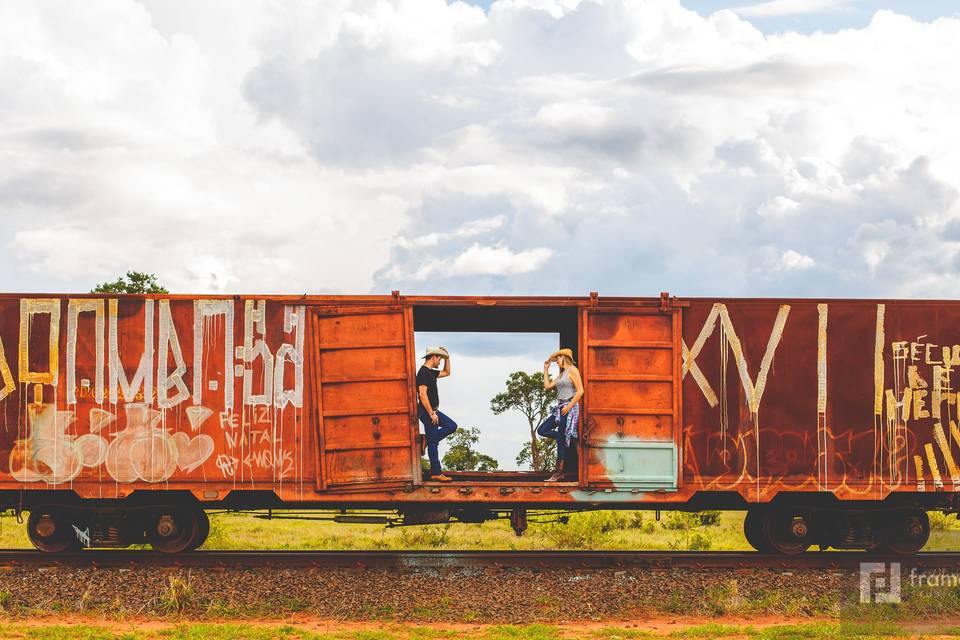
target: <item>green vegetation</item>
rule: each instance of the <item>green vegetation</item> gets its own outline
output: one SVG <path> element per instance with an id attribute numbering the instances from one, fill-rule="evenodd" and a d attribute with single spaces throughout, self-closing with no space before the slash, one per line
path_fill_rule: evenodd
<path id="1" fill-rule="evenodd" d="M 665 637 L 632 628 L 583 625 L 568 628 L 542 625 L 472 627 L 451 632 L 440 626 L 415 627 L 393 625 L 412 610 L 416 619 L 482 623 L 486 618 L 483 611 L 461 610 L 443 594 L 423 595 L 405 614 L 388 604 L 356 611 L 359 619 L 383 621 L 381 626 L 359 631 L 334 626 L 336 633 L 260 624 L 256 620 L 311 612 L 310 603 L 296 598 L 262 601 L 262 605 L 211 599 L 191 584 L 190 573 L 178 572 L 166 577 L 164 586 L 146 612 L 130 610 L 118 601 L 108 606 L 92 602 L 85 593 L 68 601 L 54 600 L 37 609 L 21 603 L 10 592 L 0 592 L 0 616 L 23 622 L 23 626 L 0 624 L 0 638 L 56 639 L 65 638 L 152 640 L 156 638 L 321 638 L 352 640 L 444 638 L 448 637 L 532 639 Z M 311 521 L 259 519 L 250 514 L 220 513 L 211 514 L 211 535 L 206 548 L 359 549 L 651 549 L 704 548 L 700 537 L 708 541 L 710 549 L 732 550 L 748 548 L 741 533 L 742 512 L 663 513 L 659 522 L 650 511 L 598 511 L 571 515 L 568 522 L 532 522 L 527 535 L 517 539 L 505 520 L 476 525 L 439 525 L 390 528 Z M 783 587 L 757 591 L 734 574 L 714 580 L 694 597 L 665 593 L 654 601 L 632 602 L 621 615 L 711 615 L 753 620 L 758 616 L 776 616 L 788 619 L 826 618 L 829 622 L 753 627 L 706 625 L 677 629 L 666 637 L 692 638 L 875 638 L 908 635 L 902 626 L 913 620 L 953 620 L 960 609 L 960 587 L 926 588 L 911 586 L 906 575 L 903 579 L 903 603 L 886 605 L 860 604 L 852 600 L 838 601 L 836 591 L 812 592 Z M 161 625 L 158 629 L 42 626 L 34 617 L 58 612 L 125 620 L 149 614 L 171 623 L 188 618 L 206 620 L 249 620 L 247 625 Z M 8 514 L 0 519 L 0 545 L 7 548 L 28 546 L 23 530 Z M 548 597 L 535 605 L 536 619 L 564 619 L 555 599 Z M 954 542 L 959 528 L 953 517 L 936 524 L 941 541 Z M 960 637 L 960 627 L 937 631 L 942 635 Z"/>
<path id="2" fill-rule="evenodd" d="M 948 531 L 957 529 L 958 522 L 955 515 L 947 515 L 941 512 L 929 512 L 928 514 L 931 531 Z"/>
<path id="3" fill-rule="evenodd" d="M 341 524 L 325 521 L 275 519 L 269 520 L 247 513 L 212 513 L 210 535 L 203 549 L 310 549 L 327 550 L 452 549 L 478 550 L 491 549 L 641 549 L 662 550 L 700 548 L 716 550 L 745 550 L 750 549 L 742 535 L 742 512 L 724 512 L 717 518 L 705 516 L 712 524 L 703 526 L 695 514 L 664 513 L 659 523 L 652 511 L 597 511 L 571 514 L 567 523 L 558 522 L 554 516 L 545 517 L 549 522 L 539 522 L 535 512 L 530 512 L 531 524 L 524 536 L 517 538 L 506 519 L 477 524 L 452 524 L 386 528 L 381 525 Z M 0 548 L 30 548 L 24 525 L 18 525 L 11 515 L 0 516 Z M 687 528 L 676 527 L 675 516 L 682 516 Z M 698 540 L 702 536 L 708 543 Z"/>
<path id="4" fill-rule="evenodd" d="M 941 551 L 960 550 L 960 523 L 955 515 L 948 516 L 938 512 L 928 512 L 931 526 L 931 533 L 930 538 L 927 544 L 924 548 L 925 551 Z"/>
<path id="5" fill-rule="evenodd" d="M 174 613 L 183 611 L 192 603 L 194 592 L 189 580 L 178 576 L 170 576 L 168 580 L 168 585 L 161 595 L 161 609 L 169 613 Z"/>
<path id="6" fill-rule="evenodd" d="M 759 628 L 751 626 L 735 626 L 715 624 L 708 624 L 670 633 L 668 637 L 677 638 L 733 638 L 737 637 L 756 638 L 763 640 L 790 640 L 828 638 L 859 638 L 913 637 L 910 631 L 900 626 L 886 623 L 853 624 L 849 623 L 820 623 L 778 625 Z"/>
<path id="7" fill-rule="evenodd" d="M 442 459 L 443 468 L 458 471 L 475 471 L 486 472 L 499 470 L 499 462 L 488 455 L 477 452 L 473 448 L 480 440 L 480 429 L 475 428 L 460 428 L 449 437 L 449 449 Z"/>
<path id="8" fill-rule="evenodd" d="M 432 525 L 388 528 L 378 525 L 341 524 L 325 521 L 276 519 L 268 520 L 249 513 L 211 513 L 211 532 L 204 549 L 314 549 L 323 550 L 462 549 L 466 550 L 505 549 L 533 550 L 540 549 L 683 550 L 737 551 L 750 549 L 742 534 L 743 512 L 663 512 L 658 523 L 653 511 L 597 511 L 572 514 L 564 525 L 553 516 L 541 517 L 534 512 L 530 514 L 531 524 L 524 536 L 517 538 L 505 519 L 479 524 Z M 934 530 L 926 550 L 960 550 L 960 526 L 954 517 L 944 519 L 942 527 Z M 20 524 L 8 513 L 0 516 L 0 548 L 30 548 L 24 525 Z M 4 606 L 4 597 L 0 593 L 0 609 Z"/>
<path id="9" fill-rule="evenodd" d="M 225 513 L 211 515 L 211 535 L 204 549 L 247 549 L 268 548 L 291 549 L 518 549 L 652 549 L 657 550 L 686 549 L 697 542 L 697 535 L 709 538 L 709 549 L 744 550 L 749 548 L 742 534 L 742 513 L 725 512 L 717 518 L 707 515 L 711 525 L 692 524 L 701 522 L 695 514 L 682 514 L 691 525 L 684 529 L 676 527 L 670 513 L 664 513 L 660 522 L 656 521 L 654 512 L 598 511 L 572 514 L 566 524 L 556 521 L 537 523 L 535 514 L 531 514 L 531 524 L 524 536 L 517 538 L 506 519 L 477 524 L 436 525 L 388 528 L 376 525 L 349 525 L 322 521 L 276 520 L 268 521 L 249 514 Z"/>
<path id="10" fill-rule="evenodd" d="M 585 627 L 541 625 L 482 625 L 470 628 L 433 626 L 395 625 L 375 629 L 365 628 L 355 630 L 317 631 L 295 624 L 179 624 L 148 629 L 131 625 L 119 625 L 115 627 L 84 625 L 0 625 L 0 635 L 4 638 L 32 640 L 326 640 L 440 640 L 452 638 L 467 640 L 625 640 L 637 638 L 755 638 L 759 640 L 783 640 L 804 639 L 922 637 L 905 627 L 886 623 L 859 624 L 812 622 L 803 624 L 779 624 L 768 626 L 748 626 L 709 624 L 687 627 L 663 633 L 612 626 Z M 924 630 L 923 636 L 960 637 L 955 629 Z"/>
<path id="11" fill-rule="evenodd" d="M 133 271 L 128 271 L 125 277 L 121 276 L 111 282 L 102 282 L 92 289 L 90 293 L 144 294 L 165 294 L 170 292 L 159 283 L 156 275 Z"/>
<path id="12" fill-rule="evenodd" d="M 543 386 L 544 382 L 543 373 L 528 374 L 519 370 L 510 374 L 505 383 L 507 389 L 491 399 L 491 411 L 497 415 L 513 410 L 521 412 L 527 420 L 530 433 L 530 441 L 524 445 L 516 459 L 516 463 L 522 467 L 528 466 L 534 470 L 541 471 L 553 469 L 556 462 L 556 450 L 555 441 L 538 437 L 535 430 L 547 417 L 550 405 L 556 397 L 556 389 L 546 390 Z"/>

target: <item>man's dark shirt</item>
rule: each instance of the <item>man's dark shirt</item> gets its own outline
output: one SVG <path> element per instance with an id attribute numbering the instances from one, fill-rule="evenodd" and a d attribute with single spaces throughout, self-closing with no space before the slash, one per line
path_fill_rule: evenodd
<path id="1" fill-rule="evenodd" d="M 433 410 L 436 410 L 439 405 L 439 401 L 437 381 L 440 371 L 429 368 L 425 366 L 421 366 L 416 377 L 416 381 L 418 392 L 418 403 L 419 401 L 419 386 L 427 386 L 427 396 Z"/>

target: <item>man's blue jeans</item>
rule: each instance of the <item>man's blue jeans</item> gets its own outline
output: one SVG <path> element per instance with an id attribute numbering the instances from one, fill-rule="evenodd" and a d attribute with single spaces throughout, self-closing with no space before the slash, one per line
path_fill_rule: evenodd
<path id="1" fill-rule="evenodd" d="M 430 462 L 430 475 L 436 475 L 440 474 L 442 469 L 439 458 L 438 447 L 440 441 L 457 430 L 458 426 L 454 421 L 440 411 L 437 411 L 438 419 L 438 424 L 434 426 L 429 415 L 423 407 L 419 405 L 418 412 L 418 416 L 424 427 L 427 440 L 427 445 L 428 455 Z"/>
<path id="2" fill-rule="evenodd" d="M 536 431 L 540 437 L 551 438 L 556 441 L 557 451 L 557 464 L 565 460 L 567 447 L 565 435 L 567 416 L 562 414 L 560 423 L 558 426 L 554 413 L 552 412 L 538 427 Z"/>

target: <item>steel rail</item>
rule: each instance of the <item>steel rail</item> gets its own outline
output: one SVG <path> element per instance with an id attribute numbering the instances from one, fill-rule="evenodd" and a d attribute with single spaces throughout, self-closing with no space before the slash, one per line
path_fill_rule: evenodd
<path id="1" fill-rule="evenodd" d="M 177 555 L 135 550 L 87 550 L 77 553 L 51 554 L 28 550 L 0 550 L 0 567 L 159 567 L 210 568 L 297 567 L 375 569 L 435 569 L 475 567 L 498 568 L 556 569 L 652 568 L 727 569 L 766 569 L 783 570 L 813 568 L 846 570 L 859 568 L 860 562 L 896 562 L 907 568 L 960 570 L 960 552 L 930 552 L 907 556 L 878 555 L 861 552 L 812 552 L 794 556 L 771 555 L 752 552 L 587 551 L 283 551 L 261 550 L 239 551 L 201 551 Z"/>

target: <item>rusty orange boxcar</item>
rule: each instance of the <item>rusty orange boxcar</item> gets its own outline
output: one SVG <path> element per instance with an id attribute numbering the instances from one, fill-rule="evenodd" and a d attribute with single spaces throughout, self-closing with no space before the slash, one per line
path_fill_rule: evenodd
<path id="1" fill-rule="evenodd" d="M 163 552 L 196 549 L 208 534 L 207 508 L 328 510 L 343 522 L 376 519 L 399 525 L 508 517 L 519 534 L 526 526 L 528 511 L 606 509 L 746 509 L 745 532 L 750 543 L 763 552 L 800 553 L 813 545 L 913 553 L 929 536 L 928 510 L 957 511 L 960 450 L 956 374 L 960 369 L 960 304 L 949 301 L 770 299 L 686 299 L 674 297 L 446 297 L 408 296 L 235 296 L 0 295 L 0 496 L 3 508 L 29 513 L 28 534 L 37 548 L 52 551 L 148 542 Z M 450 484 L 425 481 L 421 473 L 413 331 L 548 332 L 575 352 L 585 384 L 579 476 L 576 482 L 545 482 L 546 474 L 531 472 L 458 473 Z"/>

